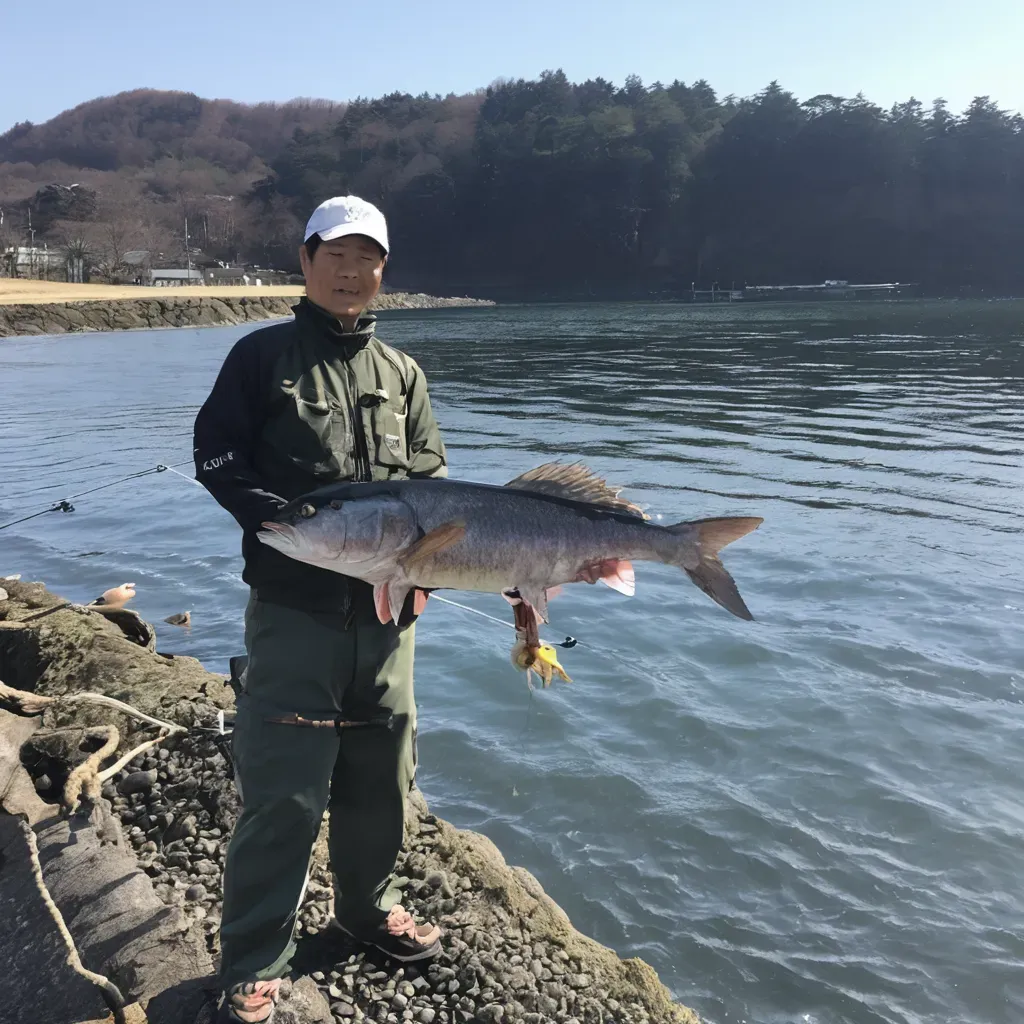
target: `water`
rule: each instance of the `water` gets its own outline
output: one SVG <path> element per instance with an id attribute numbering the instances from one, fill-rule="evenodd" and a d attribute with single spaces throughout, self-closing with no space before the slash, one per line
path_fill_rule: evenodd
<path id="1" fill-rule="evenodd" d="M 510 861 L 530 868 L 583 932 L 654 965 L 675 995 L 716 1023 L 1020 1022 L 1024 1013 L 1022 913 L 1024 617 L 1021 487 L 1024 482 L 1024 305 L 904 304 L 781 307 L 559 306 L 388 315 L 381 332 L 424 365 L 456 476 L 498 483 L 552 456 L 580 456 L 668 521 L 717 514 L 763 514 L 765 525 L 725 553 L 757 622 L 733 620 L 672 569 L 641 564 L 632 601 L 601 587 L 576 587 L 554 602 L 551 636 L 581 639 L 562 661 L 576 682 L 532 697 L 507 659 L 512 632 L 448 606 L 432 606 L 421 624 L 417 677 L 421 714 L 421 784 L 437 813 L 492 837 Z M 0 522 L 133 469 L 190 457 L 192 420 L 228 347 L 244 328 L 0 342 Z M 0 533 L 0 571 L 20 571 L 79 601 L 128 579 L 139 584 L 138 609 L 152 621 L 191 607 L 192 634 L 160 627 L 161 649 L 193 654 L 218 671 L 242 648 L 237 528 L 200 488 L 165 473 L 79 499 L 74 515 L 52 514 Z M 499 597 L 453 595 L 507 619 Z"/>

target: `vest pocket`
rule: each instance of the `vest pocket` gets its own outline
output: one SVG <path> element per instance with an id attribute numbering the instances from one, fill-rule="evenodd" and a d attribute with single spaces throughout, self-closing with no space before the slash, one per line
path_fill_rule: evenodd
<path id="1" fill-rule="evenodd" d="M 314 402 L 294 394 L 296 435 L 289 447 L 289 454 L 293 462 L 313 475 L 331 480 L 350 478 L 354 473 L 354 457 L 350 410 L 330 395 Z"/>
<path id="2" fill-rule="evenodd" d="M 389 400 L 369 410 L 370 430 L 376 463 L 391 470 L 408 470 L 409 464 L 406 435 L 407 410 L 405 405 Z"/>

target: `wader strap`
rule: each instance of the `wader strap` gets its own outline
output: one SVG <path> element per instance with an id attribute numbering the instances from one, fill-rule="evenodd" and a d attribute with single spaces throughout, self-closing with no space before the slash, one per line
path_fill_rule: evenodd
<path id="1" fill-rule="evenodd" d="M 394 730 L 393 713 L 388 711 L 367 719 L 361 720 L 343 720 L 340 715 L 332 719 L 310 719 L 297 714 L 267 718 L 265 722 L 312 728 L 333 728 L 340 737 L 342 729 L 351 728 L 376 727 L 384 727 L 390 731 Z"/>

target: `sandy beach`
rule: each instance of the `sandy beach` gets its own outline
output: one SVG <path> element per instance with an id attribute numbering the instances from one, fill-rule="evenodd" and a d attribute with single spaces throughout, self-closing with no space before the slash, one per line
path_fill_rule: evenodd
<path id="1" fill-rule="evenodd" d="M 227 298 L 297 296 L 305 293 L 302 285 L 275 286 L 217 286 L 149 287 L 120 285 L 82 284 L 6 278 L 0 278 L 0 305 L 14 305 L 135 299 L 152 300 L 178 297 L 201 298 Z"/>

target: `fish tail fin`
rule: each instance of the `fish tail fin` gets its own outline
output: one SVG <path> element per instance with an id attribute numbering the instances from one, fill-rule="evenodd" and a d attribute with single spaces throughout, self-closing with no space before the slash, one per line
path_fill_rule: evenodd
<path id="1" fill-rule="evenodd" d="M 747 607 L 733 578 L 718 557 L 718 552 L 727 545 L 753 531 L 764 521 L 758 517 L 726 517 L 690 521 L 667 527 L 668 531 L 678 537 L 681 543 L 672 562 L 685 571 L 693 583 L 717 603 L 741 619 L 752 620 L 753 616 Z"/>

